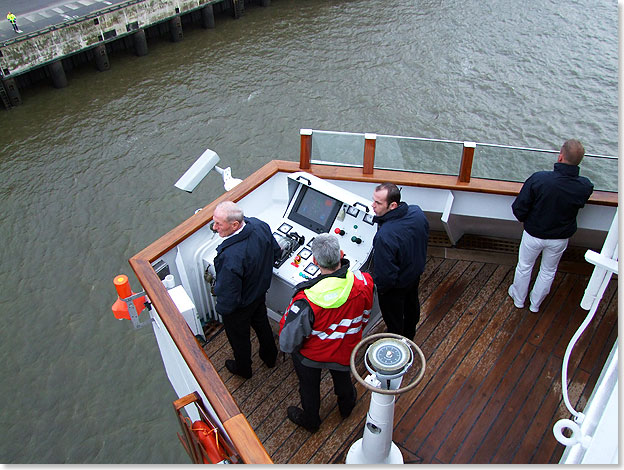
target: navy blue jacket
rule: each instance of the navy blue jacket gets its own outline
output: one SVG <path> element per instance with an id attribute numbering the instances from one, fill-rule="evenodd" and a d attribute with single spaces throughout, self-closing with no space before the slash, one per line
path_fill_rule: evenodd
<path id="1" fill-rule="evenodd" d="M 571 237 L 577 230 L 576 219 L 579 209 L 583 207 L 593 192 L 593 185 L 588 178 L 579 176 L 579 166 L 562 163 L 554 163 L 554 171 L 540 171 L 533 174 L 527 179 L 512 206 L 512 210 L 516 218 L 524 224 L 524 230 L 532 236 L 543 239 L 563 239 Z"/>
<path id="2" fill-rule="evenodd" d="M 416 281 L 424 270 L 429 232 L 429 224 L 421 208 L 416 205 L 408 205 L 404 202 L 400 202 L 398 207 L 379 217 L 375 216 L 373 220 L 378 224 L 378 229 L 373 241 L 373 280 L 381 294 L 393 287 L 401 288 L 406 287 Z"/>
<path id="3" fill-rule="evenodd" d="M 217 255 L 214 260 L 216 276 L 214 292 L 217 297 L 216 311 L 222 315 L 227 315 L 250 304 L 265 294 L 271 283 L 273 263 L 280 256 L 281 250 L 274 238 L 268 224 L 256 218 L 250 218 L 244 217 L 245 225 L 241 232 L 226 239 L 217 247 Z"/>

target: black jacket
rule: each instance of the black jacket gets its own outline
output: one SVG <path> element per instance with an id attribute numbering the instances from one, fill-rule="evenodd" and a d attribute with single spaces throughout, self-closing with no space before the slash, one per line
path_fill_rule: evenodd
<path id="1" fill-rule="evenodd" d="M 219 314 L 226 315 L 250 304 L 265 294 L 271 283 L 273 263 L 275 259 L 279 258 L 281 251 L 268 224 L 256 218 L 245 218 L 245 226 L 241 232 L 226 239 L 217 248 L 217 254 L 215 261 L 216 282 L 214 288 L 214 292 L 217 297 L 216 309 Z"/>
<path id="2" fill-rule="evenodd" d="M 425 265 L 429 232 L 429 224 L 421 208 L 416 205 L 408 205 L 402 201 L 398 207 L 379 217 L 375 216 L 373 221 L 378 223 L 378 229 L 373 241 L 373 280 L 381 294 L 393 287 L 401 288 L 406 287 L 416 281 L 424 270 Z"/>
<path id="3" fill-rule="evenodd" d="M 512 206 L 512 210 L 516 218 L 524 224 L 524 230 L 532 236 L 543 239 L 562 239 L 571 237 L 577 230 L 576 219 L 579 209 L 583 207 L 593 192 L 593 185 L 588 178 L 579 176 L 579 166 L 562 163 L 554 163 L 554 171 L 540 171 L 533 174 L 527 179 Z"/>

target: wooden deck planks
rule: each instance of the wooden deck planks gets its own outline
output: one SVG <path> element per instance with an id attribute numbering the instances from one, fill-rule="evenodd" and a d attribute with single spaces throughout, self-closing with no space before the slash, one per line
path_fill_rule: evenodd
<path id="1" fill-rule="evenodd" d="M 421 317 L 415 339 L 428 360 L 425 377 L 415 389 L 398 397 L 395 407 L 394 442 L 399 446 L 407 463 L 557 463 L 564 449 L 552 436 L 552 426 L 557 419 L 570 416 L 561 398 L 561 362 L 567 343 L 587 314 L 578 306 L 589 277 L 574 270 L 557 274 L 550 294 L 537 314 L 515 308 L 506 291 L 513 278 L 513 266 L 474 261 L 429 257 L 420 283 Z M 254 376 L 247 381 L 232 375 L 223 367 L 224 360 L 233 356 L 225 335 L 222 331 L 204 348 L 267 451 L 275 463 L 342 463 L 351 444 L 361 436 L 371 394 L 357 383 L 358 402 L 351 416 L 344 420 L 339 416 L 330 375 L 324 371 L 321 384 L 321 430 L 312 434 L 294 425 L 286 418 L 286 407 L 299 404 L 298 383 L 290 358 L 279 357 L 276 368 L 269 369 L 257 358 L 257 342 L 252 334 Z M 605 360 L 617 336 L 617 282 L 615 278 L 608 287 L 594 322 L 577 343 L 569 367 L 569 393 L 571 401 L 579 411 L 585 406 Z M 386 331 L 382 321 L 372 332 Z M 358 371 L 365 373 L 360 357 Z"/>

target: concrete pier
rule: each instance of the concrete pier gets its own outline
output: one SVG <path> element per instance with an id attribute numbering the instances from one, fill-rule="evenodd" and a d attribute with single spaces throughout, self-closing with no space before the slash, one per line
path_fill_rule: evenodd
<path id="1" fill-rule="evenodd" d="M 181 42 L 184 37 L 183 25 L 196 24 L 205 29 L 215 28 L 215 14 L 226 14 L 239 18 L 244 14 L 246 4 L 269 7 L 272 0 L 127 0 L 108 7 L 32 32 L 26 32 L 0 42 L 0 109 L 16 106 L 22 103 L 19 89 L 50 78 L 54 87 L 61 88 L 68 86 L 67 74 L 77 65 L 95 62 L 95 67 L 99 72 L 111 69 L 110 55 L 119 50 L 130 49 L 138 56 L 148 55 L 148 39 L 167 37 L 173 42 Z M 63 62 L 70 68 L 64 70 Z"/>

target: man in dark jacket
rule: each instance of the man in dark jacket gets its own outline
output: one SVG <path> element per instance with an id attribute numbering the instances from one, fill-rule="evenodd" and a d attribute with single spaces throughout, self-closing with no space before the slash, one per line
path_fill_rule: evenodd
<path id="1" fill-rule="evenodd" d="M 256 218 L 246 218 L 240 208 L 230 200 L 218 204 L 213 213 L 213 228 L 224 240 L 217 248 L 215 260 L 216 281 L 214 287 L 214 293 L 217 297 L 216 310 L 222 317 L 227 336 L 234 353 L 234 360 L 226 360 L 225 365 L 230 372 L 245 378 L 252 377 L 251 360 L 250 325 L 255 331 L 259 341 L 259 356 L 269 368 L 274 366 L 278 353 L 272 331 L 268 321 L 265 302 L 266 292 L 270 286 L 274 259 L 280 258 L 280 249 L 272 234 L 270 227 L 264 222 Z"/>
<path id="2" fill-rule="evenodd" d="M 584 156 L 585 151 L 583 145 L 577 139 L 569 139 L 562 145 L 554 171 L 540 171 L 529 176 L 511 207 L 516 218 L 525 225 L 519 251 L 518 260 L 513 284 L 509 287 L 508 292 L 517 308 L 523 308 L 528 291 L 532 270 L 538 255 L 542 254 L 540 269 L 530 296 L 530 311 L 536 313 L 545 297 L 549 293 L 560 259 L 568 244 L 568 240 L 577 230 L 576 219 L 579 209 L 583 207 L 593 192 L 593 185 L 588 178 L 579 176 L 579 165 Z"/>
<path id="3" fill-rule="evenodd" d="M 418 296 L 419 281 L 425 265 L 429 232 L 429 224 L 421 208 L 416 205 L 408 205 L 400 200 L 400 189 L 392 183 L 382 183 L 375 188 L 372 206 L 376 215 L 373 220 L 378 224 L 378 229 L 373 241 L 373 278 L 378 290 L 379 304 L 388 332 L 402 335 L 409 339 L 414 338 L 416 327 L 420 319 L 420 304 Z"/>
<path id="4" fill-rule="evenodd" d="M 373 282 L 370 274 L 349 271 L 349 261 L 344 257 L 337 238 L 330 234 L 319 234 L 312 243 L 313 262 L 319 266 L 321 275 L 295 286 L 295 293 L 281 320 L 279 341 L 281 350 L 291 354 L 295 370 L 299 380 L 299 389 L 302 407 L 289 406 L 286 414 L 292 422 L 312 432 L 317 432 L 321 422 L 319 415 L 321 370 L 328 368 L 332 377 L 340 414 L 344 418 L 349 416 L 356 402 L 356 391 L 351 381 L 350 368 L 350 354 L 362 337 L 363 329 L 368 321 L 373 302 Z"/>

